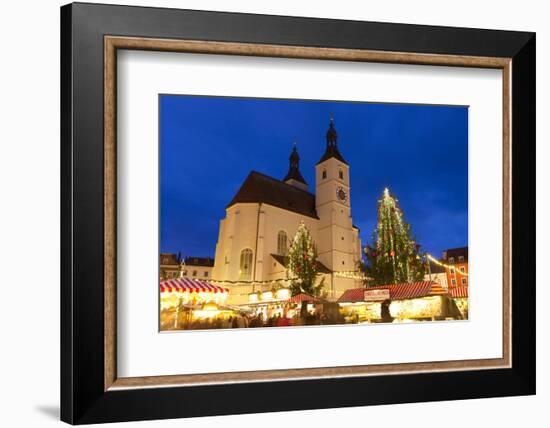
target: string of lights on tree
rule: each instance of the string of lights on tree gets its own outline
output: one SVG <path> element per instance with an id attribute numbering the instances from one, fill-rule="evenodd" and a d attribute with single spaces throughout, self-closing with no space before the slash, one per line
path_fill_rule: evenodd
<path id="1" fill-rule="evenodd" d="M 288 252 L 288 268 L 290 273 L 294 278 L 290 283 L 290 289 L 293 296 L 301 293 L 305 293 L 314 296 L 320 296 L 324 283 L 322 279 L 317 285 L 316 280 L 318 276 L 317 267 L 317 249 L 308 229 L 302 220 L 299 226 L 292 243 Z"/>
<path id="2" fill-rule="evenodd" d="M 365 269 L 367 276 L 371 278 L 371 285 L 380 285 L 394 283 L 407 283 L 422 280 L 425 274 L 425 266 L 419 253 L 420 247 L 412 238 L 410 225 L 405 220 L 397 199 L 391 195 L 389 189 L 385 188 L 382 197 L 378 202 L 378 221 L 373 236 L 373 243 L 365 247 L 367 262 Z"/>

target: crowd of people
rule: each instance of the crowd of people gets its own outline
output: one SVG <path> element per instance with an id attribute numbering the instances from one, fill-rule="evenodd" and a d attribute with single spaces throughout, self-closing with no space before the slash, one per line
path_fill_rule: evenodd
<path id="1" fill-rule="evenodd" d="M 217 305 L 193 307 L 182 305 L 161 310 L 160 317 L 160 330 L 194 330 L 279 327 L 324 325 L 347 324 L 380 323 L 400 322 L 402 318 L 397 318 L 390 311 L 391 300 L 385 300 L 369 313 L 353 307 L 340 307 L 338 303 L 334 302 L 299 304 L 251 305 L 244 307 L 218 307 Z M 453 300 L 449 298 L 443 301 L 457 309 L 453 312 L 447 308 L 445 312 L 445 318 L 440 317 L 427 316 L 411 318 L 415 321 L 429 321 L 443 319 L 464 319 Z"/>
<path id="2" fill-rule="evenodd" d="M 190 312 L 180 313 L 176 322 L 174 313 L 161 318 L 161 330 L 190 330 L 213 329 L 248 328 L 275 327 L 282 327 L 310 325 L 321 325 L 342 324 L 350 321 L 342 316 L 339 311 L 335 311 L 312 310 L 310 311 L 297 311 L 294 316 L 289 316 L 288 312 L 277 312 L 270 315 L 272 316 L 266 316 L 265 312 L 259 311 L 255 313 L 245 312 L 237 312 L 220 316 L 205 318 L 196 318 L 192 316 Z"/>

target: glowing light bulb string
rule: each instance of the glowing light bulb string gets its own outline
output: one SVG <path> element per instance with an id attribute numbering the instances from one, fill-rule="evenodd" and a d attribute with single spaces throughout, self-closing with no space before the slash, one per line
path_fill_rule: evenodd
<path id="1" fill-rule="evenodd" d="M 248 280 L 228 280 L 206 279 L 203 281 L 226 285 L 224 284 L 237 285 L 241 284 L 246 285 L 279 284 L 293 281 L 299 279 L 296 277 L 292 278 L 284 278 L 258 281 Z M 353 271 L 349 270 L 347 271 L 336 271 L 332 273 L 338 277 L 359 280 L 367 280 L 372 279 L 364 275 L 359 271 Z M 452 271 L 459 275 L 468 276 L 468 273 L 462 272 L 454 266 L 441 262 L 429 254 L 425 256 L 431 261 L 436 264 Z"/>
<path id="2" fill-rule="evenodd" d="M 429 260 L 438 265 L 450 270 L 452 272 L 454 269 L 454 273 L 465 276 L 468 276 L 468 273 L 458 270 L 455 266 L 449 265 L 439 261 L 429 254 L 426 254 L 426 256 Z"/>

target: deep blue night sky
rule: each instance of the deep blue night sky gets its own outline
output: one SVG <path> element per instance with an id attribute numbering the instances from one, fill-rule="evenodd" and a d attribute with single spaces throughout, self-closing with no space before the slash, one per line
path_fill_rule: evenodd
<path id="1" fill-rule="evenodd" d="M 376 222 L 377 204 L 385 186 L 397 197 L 415 237 L 425 250 L 439 258 L 443 249 L 468 245 L 468 107 L 260 99 L 160 95 L 160 212 L 161 252 L 181 252 L 182 256 L 214 256 L 219 220 L 225 216 L 225 208 L 252 169 L 280 179 L 286 175 L 291 146 L 295 141 L 301 158 L 300 168 L 311 192 L 315 192 L 314 167 L 325 150 L 325 135 L 332 112 L 338 134 L 338 148 L 350 166 L 352 215 L 354 224 L 360 228 L 363 244 L 369 242 Z"/>

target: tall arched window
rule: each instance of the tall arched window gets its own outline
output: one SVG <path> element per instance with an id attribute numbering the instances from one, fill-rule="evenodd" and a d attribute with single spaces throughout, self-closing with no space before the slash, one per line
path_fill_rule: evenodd
<path id="1" fill-rule="evenodd" d="M 239 278 L 242 280 L 249 280 L 251 279 L 253 259 L 253 254 L 252 250 L 247 248 L 242 250 L 240 256 L 240 265 Z"/>
<path id="2" fill-rule="evenodd" d="M 278 232 L 277 239 L 277 254 L 281 255 L 286 256 L 288 252 L 287 236 L 286 232 L 282 230 Z"/>

